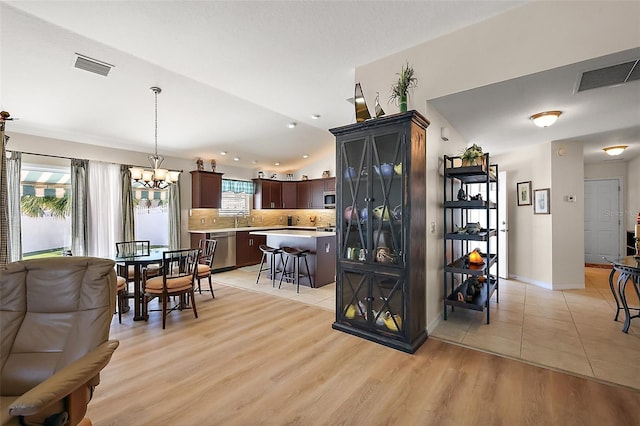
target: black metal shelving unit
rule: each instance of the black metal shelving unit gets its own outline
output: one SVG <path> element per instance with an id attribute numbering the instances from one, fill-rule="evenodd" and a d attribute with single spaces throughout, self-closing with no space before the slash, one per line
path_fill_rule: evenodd
<path id="1" fill-rule="evenodd" d="M 444 319 L 447 320 L 449 308 L 452 312 L 457 308 L 486 311 L 486 323 L 490 324 L 490 300 L 495 291 L 497 303 L 499 294 L 497 227 L 498 215 L 497 197 L 498 189 L 498 166 L 489 162 L 489 154 L 484 154 L 482 165 L 462 166 L 462 158 L 456 157 L 444 156 L 444 249 Z M 481 213 L 481 230 L 473 233 L 466 232 L 466 227 L 469 222 L 472 210 Z M 472 245 L 480 250 L 483 263 L 470 263 L 468 257 Z M 470 188 L 475 188 L 481 199 L 468 200 Z M 462 200 L 458 199 L 458 190 L 463 190 L 467 198 Z M 474 285 L 473 295 L 469 295 L 467 291 L 470 285 Z M 496 272 L 492 273 L 494 267 Z"/>

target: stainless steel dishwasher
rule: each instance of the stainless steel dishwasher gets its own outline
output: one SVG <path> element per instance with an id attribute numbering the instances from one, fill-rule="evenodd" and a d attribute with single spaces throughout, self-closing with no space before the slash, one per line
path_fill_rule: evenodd
<path id="1" fill-rule="evenodd" d="M 235 267 L 236 261 L 236 234 L 234 230 L 229 232 L 215 232 L 209 234 L 209 238 L 214 239 L 217 241 L 216 249 L 213 261 L 213 270 L 227 269 L 228 268 Z"/>

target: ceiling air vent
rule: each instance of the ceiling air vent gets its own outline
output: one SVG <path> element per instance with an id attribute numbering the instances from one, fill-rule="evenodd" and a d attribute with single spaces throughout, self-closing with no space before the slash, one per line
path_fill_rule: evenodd
<path id="1" fill-rule="evenodd" d="M 638 63 L 640 59 L 636 59 L 631 61 L 582 73 L 579 83 L 577 92 L 588 90 L 596 88 L 609 86 L 618 85 L 631 81 L 640 79 L 640 66 Z"/>
<path id="2" fill-rule="evenodd" d="M 108 75 L 113 65 L 75 53 L 74 67 L 80 69 L 104 76 Z"/>

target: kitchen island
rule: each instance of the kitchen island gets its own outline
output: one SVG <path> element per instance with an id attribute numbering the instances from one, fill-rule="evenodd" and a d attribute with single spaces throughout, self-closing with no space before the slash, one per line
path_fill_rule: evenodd
<path id="1" fill-rule="evenodd" d="M 294 229 L 279 229 L 275 230 L 261 230 L 251 231 L 250 234 L 266 236 L 266 242 L 268 246 L 277 248 L 286 247 L 291 247 L 302 250 L 308 250 L 311 252 L 307 256 L 310 272 L 315 287 L 320 287 L 335 282 L 336 252 L 335 248 L 336 242 L 336 236 L 335 232 Z M 301 279 L 300 285 L 309 286 L 307 280 Z M 277 267 L 282 266 L 278 264 Z"/>

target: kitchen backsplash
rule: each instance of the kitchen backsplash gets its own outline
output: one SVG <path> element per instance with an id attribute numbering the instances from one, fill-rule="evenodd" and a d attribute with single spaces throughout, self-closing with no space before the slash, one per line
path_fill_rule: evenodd
<path id="1" fill-rule="evenodd" d="M 219 209 L 190 209 L 188 230 L 204 230 L 230 228 L 234 228 L 237 218 L 237 227 L 253 226 L 257 227 L 270 226 L 287 226 L 288 215 L 292 217 L 292 225 L 297 226 L 318 227 L 331 226 L 335 226 L 336 222 L 336 213 L 335 209 L 300 209 L 288 210 L 284 209 L 266 210 L 252 210 L 250 215 L 245 217 L 219 216 Z"/>

